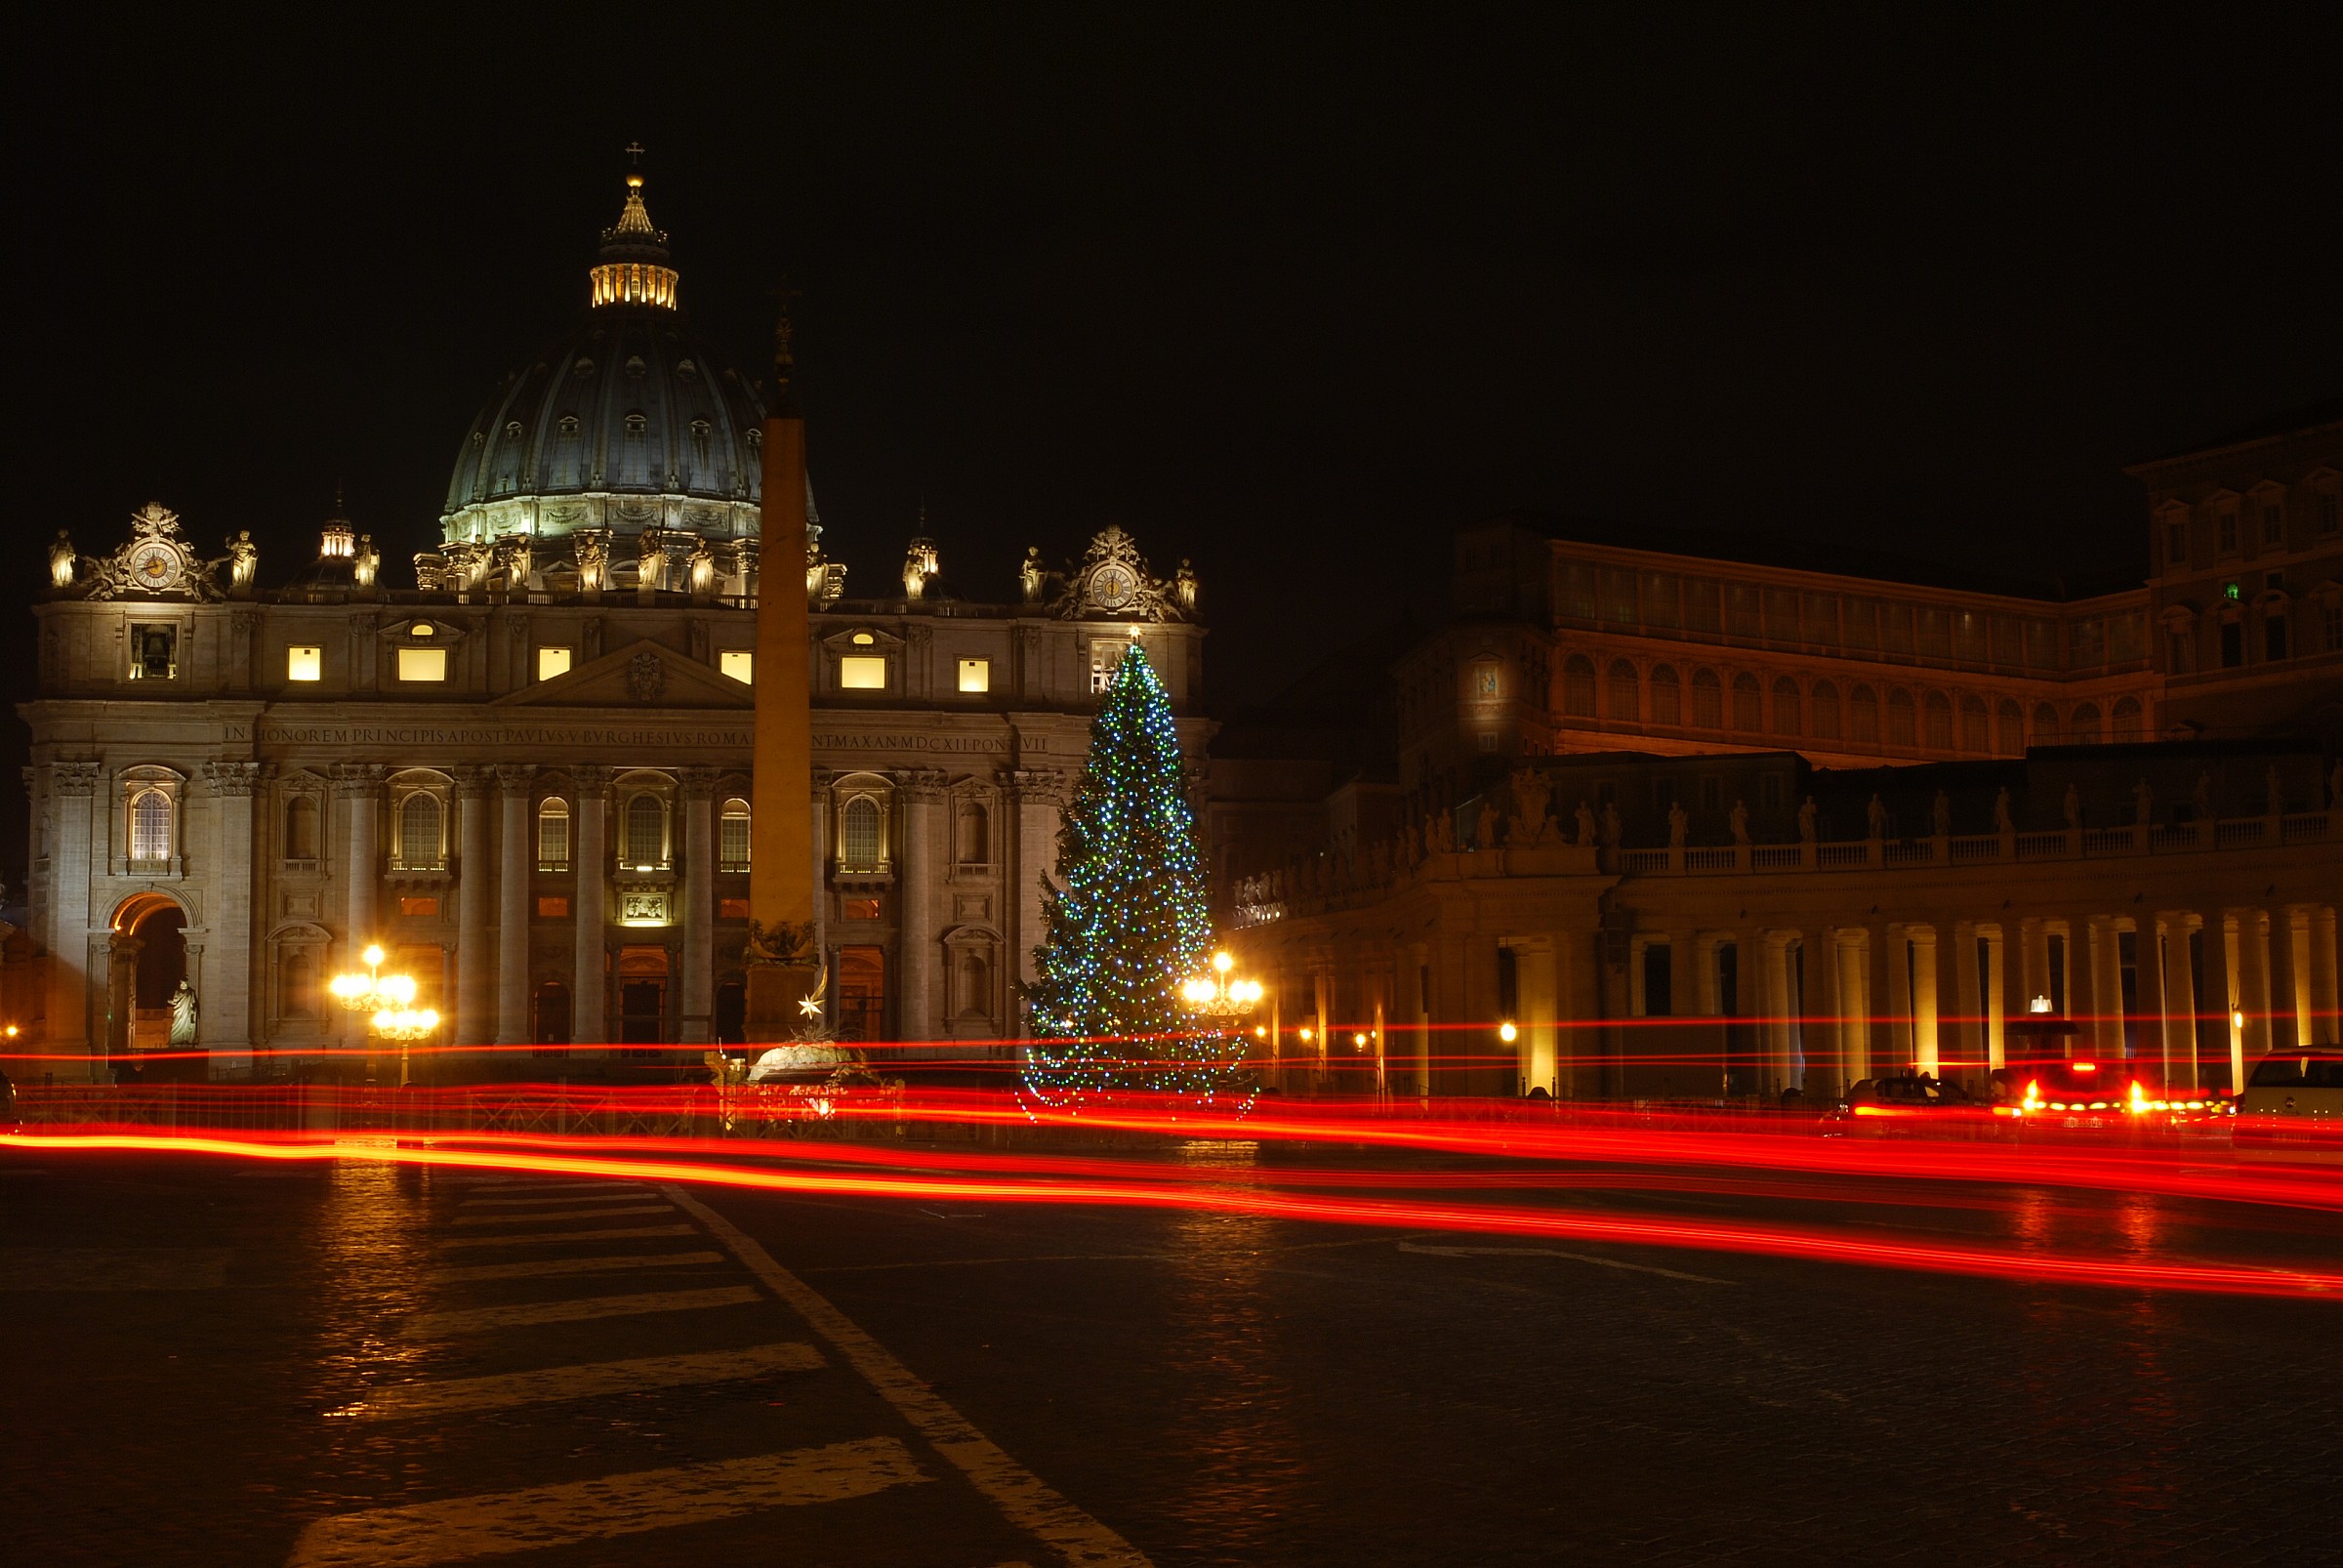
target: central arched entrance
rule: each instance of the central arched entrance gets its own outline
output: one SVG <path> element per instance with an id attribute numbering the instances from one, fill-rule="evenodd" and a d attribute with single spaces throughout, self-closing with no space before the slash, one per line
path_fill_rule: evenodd
<path id="1" fill-rule="evenodd" d="M 129 897 L 114 913 L 109 939 L 107 1047 L 117 1077 L 201 1080 L 206 1074 L 201 1060 L 150 1060 L 150 1053 L 169 1050 L 173 997 L 188 975 L 185 909 L 167 893 L 145 892 Z"/>

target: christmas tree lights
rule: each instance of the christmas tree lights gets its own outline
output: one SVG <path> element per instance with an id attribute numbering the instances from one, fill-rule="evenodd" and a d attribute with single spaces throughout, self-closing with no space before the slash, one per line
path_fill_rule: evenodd
<path id="1" fill-rule="evenodd" d="M 1092 725 L 1089 758 L 1061 829 L 1056 878 L 1043 877 L 1047 939 L 1036 951 L 1036 980 L 1024 988 L 1033 1035 L 1026 1080 L 1033 1093 L 1054 1103 L 1087 1090 L 1152 1090 L 1209 1098 L 1231 1091 L 1246 1053 L 1242 1036 L 1204 1024 L 1179 1001 L 1179 984 L 1201 968 L 1212 948 L 1212 930 L 1179 741 L 1166 690 L 1135 641 L 1122 659 Z"/>

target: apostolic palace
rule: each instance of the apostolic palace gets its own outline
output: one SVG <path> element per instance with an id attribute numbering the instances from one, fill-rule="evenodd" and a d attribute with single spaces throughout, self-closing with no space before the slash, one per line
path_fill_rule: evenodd
<path id="1" fill-rule="evenodd" d="M 1268 993 L 1253 1031 L 1265 1083 L 1284 1092 L 1545 1093 L 1560 1097 L 1826 1095 L 1893 1065 L 1979 1077 L 2046 1040 L 2154 1062 L 2174 1083 L 2228 1085 L 2261 1050 L 2337 1038 L 2337 889 L 2343 889 L 2343 417 L 2322 407 L 2141 466 L 2148 551 L 2129 580 L 2096 588 L 1944 575 L 1886 557 L 1801 555 L 1763 541 L 1510 515 L 1457 530 L 1448 614 L 1346 652 L 1274 702 L 1205 721 L 1197 579 L 1185 561 L 1164 576 L 1111 524 L 1077 561 L 1003 558 L 948 577 L 932 539 L 910 539 L 899 580 L 855 598 L 810 524 L 806 557 L 767 586 L 759 552 L 763 394 L 695 334 L 637 175 L 593 263 L 577 326 L 490 394 L 457 451 L 433 546 L 397 563 L 358 521 L 326 520 L 313 558 L 274 570 L 233 518 L 184 519 L 157 502 L 101 540 L 95 519 L 51 544 L 31 727 L 29 928 L 6 947 L 9 1018 L 58 1080 L 97 1078 L 175 1043 L 217 1078 L 306 1070 L 302 1052 L 368 1047 L 366 1024 L 326 993 L 375 944 L 443 1016 L 441 1044 L 509 1050 L 490 1070 L 619 1079 L 678 1070 L 744 1033 L 759 596 L 804 593 L 811 620 L 815 940 L 839 1037 L 959 1058 L 1012 1052 L 1065 793 L 1083 764 L 1094 698 L 1134 644 L 1165 678 L 1191 754 L 1220 931 Z"/>

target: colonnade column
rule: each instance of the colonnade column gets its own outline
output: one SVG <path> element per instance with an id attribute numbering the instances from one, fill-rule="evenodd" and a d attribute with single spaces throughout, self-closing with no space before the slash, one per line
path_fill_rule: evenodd
<path id="1" fill-rule="evenodd" d="M 716 831 L 713 799 L 717 775 L 710 767 L 686 767 L 678 770 L 683 809 L 682 960 L 679 1041 L 685 1045 L 713 1042 L 714 954 L 713 950 Z"/>
<path id="2" fill-rule="evenodd" d="M 2312 938 L 2312 910 L 2309 905 L 2288 905 L 2284 911 L 2286 945 L 2286 995 L 2295 1022 L 2294 1040 L 2297 1047 L 2306 1047 L 2315 1042 L 2314 1022 Z"/>
<path id="3" fill-rule="evenodd" d="M 505 764 L 495 769 L 500 791 L 500 844 L 497 1014 L 496 1043 L 513 1047 L 531 1041 L 529 948 L 532 889 L 531 799 L 534 768 L 524 764 Z"/>
<path id="4" fill-rule="evenodd" d="M 572 851 L 575 885 L 572 910 L 575 928 L 573 974 L 572 1042 L 581 1045 L 603 1045 L 607 1034 L 606 900 L 609 868 L 606 847 L 607 793 L 613 772 L 606 766 L 586 765 L 572 769 L 577 796 L 576 834 Z"/>
<path id="5" fill-rule="evenodd" d="M 1016 918 L 1012 938 L 1017 975 L 1029 983 L 1033 980 L 1032 952 L 1044 940 L 1041 879 L 1053 865 L 1058 817 L 1056 792 L 1061 776 L 1054 771 L 1018 769 L 1008 773 L 1009 791 L 1015 805 L 1016 843 L 1013 864 L 1018 882 L 1010 906 Z"/>
<path id="6" fill-rule="evenodd" d="M 1912 1052 L 1917 1071 L 1933 1076 L 1938 1074 L 1941 1062 L 1938 1029 L 1939 1003 L 1937 934 L 1933 926 L 1919 925 L 1907 928 L 1907 939 L 1911 945 L 1911 983 Z"/>
<path id="7" fill-rule="evenodd" d="M 336 764 L 333 769 L 334 792 L 345 803 L 346 832 L 343 871 L 346 897 L 345 939 L 342 969 L 352 972 L 363 967 L 359 955 L 376 938 L 379 863 L 377 828 L 381 783 L 386 770 L 381 764 L 356 763 Z M 356 1013 L 344 1013 L 346 1043 L 351 1050 L 363 1050 L 369 1041 L 368 1020 Z"/>
<path id="8" fill-rule="evenodd" d="M 1896 1070 L 1903 1070 L 1917 1058 L 1913 1028 L 1913 1008 L 1911 980 L 1911 941 L 1906 928 L 1900 923 L 1888 927 L 1880 957 L 1886 968 L 1886 991 L 1890 1047 L 1882 1070 L 1891 1062 Z"/>
<path id="9" fill-rule="evenodd" d="M 2232 911 L 2237 924 L 2240 952 L 2240 1006 L 2245 1016 L 2240 1033 L 2237 1086 L 2242 1088 L 2244 1059 L 2266 1054 L 2272 1048 L 2272 994 L 2270 951 L 2270 921 L 2266 912 L 2255 907 Z"/>
<path id="10" fill-rule="evenodd" d="M 494 788 L 494 772 L 487 766 L 466 766 L 455 769 L 460 844 L 457 886 L 458 927 L 455 1025 L 451 1038 L 456 1045 L 476 1044 L 490 1039 L 495 995 L 493 963 L 488 935 L 491 893 L 489 801 Z"/>
<path id="11" fill-rule="evenodd" d="M 251 1070 L 252 936 L 254 922 L 253 891 L 257 882 L 253 852 L 253 798 L 264 774 L 261 763 L 246 762 L 215 762 L 203 765 L 213 803 L 216 863 L 209 955 L 213 960 L 198 982 L 200 1043 L 211 1052 L 210 1071 L 213 1077 L 246 1074 Z"/>
<path id="12" fill-rule="evenodd" d="M 2090 917 L 2087 921 L 2092 1023 L 2090 1033 L 2098 1052 L 2103 1056 L 2120 1058 L 2124 1046 L 2124 1011 L 2121 983 L 2120 931 L 2115 919 L 2108 917 Z"/>
<path id="13" fill-rule="evenodd" d="M 94 803 L 100 764 L 84 761 L 53 763 L 49 779 L 54 834 L 51 844 L 50 928 L 44 934 L 50 955 L 49 1048 L 59 1054 L 57 1069 L 62 1077 L 94 1076 L 100 1067 L 90 1052 L 96 957 L 103 951 L 91 909 Z"/>
<path id="14" fill-rule="evenodd" d="M 2046 921 L 2034 918 L 2023 920 L 2021 928 L 2025 961 L 2021 974 L 2022 999 L 2031 1011 L 2031 1003 L 2035 997 L 2048 998 L 2060 995 L 2062 988 L 2053 985 L 2050 975 L 2049 941 L 2051 934 Z"/>
<path id="15" fill-rule="evenodd" d="M 2338 1019 L 2337 913 L 2331 905 L 2314 907 L 2311 913 L 2311 977 L 2316 1042 L 2331 1046 L 2343 1038 L 2343 1019 Z M 2338 818 L 2343 818 L 2343 803 L 2334 807 Z"/>
<path id="16" fill-rule="evenodd" d="M 1952 1025 L 1952 1050 L 1966 1071 L 1986 1058 L 1984 990 L 1978 931 L 1973 922 L 1956 922 L 1952 927 L 1952 962 L 1954 997 Z M 1940 1015 L 1940 1040 L 1944 1029 L 1944 1021 Z"/>
<path id="17" fill-rule="evenodd" d="M 2133 923 L 2135 946 L 2136 1014 L 2143 1024 L 2138 1053 L 2143 1056 L 2160 1052 L 2162 1023 L 2166 1008 L 2164 964 L 2158 925 L 2153 917 L 2144 914 Z M 2147 1036 L 2152 1025 L 2156 1032 L 2154 1040 Z"/>
<path id="18" fill-rule="evenodd" d="M 1979 995 L 1984 1011 L 1984 1032 L 1989 1071 L 1997 1071 L 2006 1065 L 2006 1033 L 2005 1029 L 2007 960 L 2007 941 L 2001 927 L 1980 928 L 1983 957 Z"/>
<path id="19" fill-rule="evenodd" d="M 1848 928 L 1832 932 L 1837 985 L 1834 1001 L 1838 1019 L 1839 1058 L 1843 1089 L 1871 1076 L 1870 1037 L 1869 932 L 1862 928 Z"/>
<path id="20" fill-rule="evenodd" d="M 1536 937 L 1513 940 L 1516 970 L 1516 1004 L 1520 1013 L 1520 1082 L 1515 1093 L 1526 1093 L 1533 1088 L 1543 1088 L 1550 1096 L 1557 1089 L 1558 956 L 1552 938 Z"/>
<path id="21" fill-rule="evenodd" d="M 937 886 L 939 817 L 946 776 L 940 769 L 915 768 L 898 775 L 905 802 L 902 874 L 898 884 L 902 968 L 900 1029 L 906 1041 L 934 1038 L 936 1021 L 943 1011 L 936 991 L 937 953 L 934 916 Z"/>
<path id="22" fill-rule="evenodd" d="M 1788 954 L 1795 935 L 1790 931 L 1767 930 L 1759 933 L 1767 1064 L 1767 1093 L 1777 1095 L 1787 1088 L 1799 1087 L 1793 1083 L 1791 1012 L 1793 1006 Z"/>
<path id="23" fill-rule="evenodd" d="M 2157 935 L 2161 952 L 2163 975 L 2162 1051 L 2163 1077 L 2167 1088 L 2182 1085 L 2192 1089 L 2199 1086 L 2197 1016 L 2199 1008 L 2191 951 L 2192 932 L 2201 924 L 2197 916 L 2181 912 L 2162 912 L 2157 917 Z"/>

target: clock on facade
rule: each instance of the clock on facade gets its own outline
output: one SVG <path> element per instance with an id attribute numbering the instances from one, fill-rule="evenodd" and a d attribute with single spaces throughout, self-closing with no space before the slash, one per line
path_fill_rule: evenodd
<path id="1" fill-rule="evenodd" d="M 150 541 L 136 546 L 128 555 L 127 564 L 131 581 L 140 588 L 155 592 L 168 591 L 177 581 L 181 572 L 180 555 L 169 543 Z"/>
<path id="2" fill-rule="evenodd" d="M 1119 610 L 1130 604 L 1135 596 L 1137 584 L 1135 574 L 1120 564 L 1109 564 L 1099 568 L 1090 580 L 1090 596 L 1094 603 L 1108 610 Z"/>

